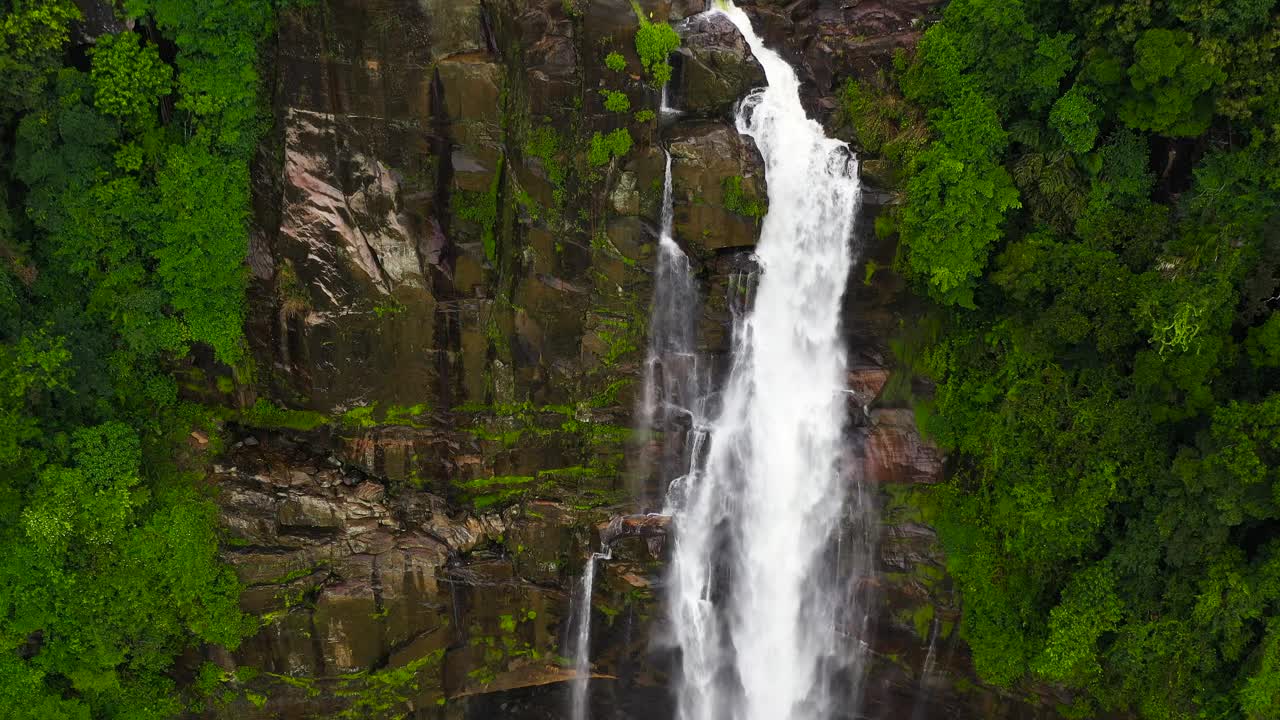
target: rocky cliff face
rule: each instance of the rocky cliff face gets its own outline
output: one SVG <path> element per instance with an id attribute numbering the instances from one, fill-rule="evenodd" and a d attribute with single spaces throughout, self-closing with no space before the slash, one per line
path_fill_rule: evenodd
<path id="1" fill-rule="evenodd" d="M 251 243 L 253 376 L 192 388 L 245 409 L 271 402 L 292 412 L 245 413 L 212 477 L 226 530 L 226 555 L 247 587 L 242 603 L 261 629 L 234 653 L 210 649 L 227 689 L 203 716 L 244 718 L 393 717 L 555 718 L 564 715 L 566 644 L 573 580 L 612 517 L 634 512 L 634 459 L 648 450 L 631 442 L 630 421 L 645 342 L 665 147 L 673 158 L 676 234 L 695 262 L 707 302 L 701 335 L 713 356 L 727 353 L 731 277 L 749 270 L 766 181 L 757 151 L 732 128 L 733 103 L 764 77 L 742 39 L 726 21 L 694 17 L 704 7 L 696 0 L 640 2 L 646 16 L 675 23 L 683 38 L 669 95 L 684 114 L 669 123 L 657 117 L 660 93 L 647 82 L 631 41 L 638 24 L 629 0 L 322 0 L 285 14 L 271 59 L 275 128 L 256 166 L 257 224 Z M 852 350 L 849 456 L 875 489 L 882 518 L 873 666 L 867 683 L 871 717 L 1038 717 L 1034 698 L 1003 696 L 976 683 L 954 629 L 959 614 L 929 522 L 927 487 L 942 478 L 942 457 L 916 432 L 912 415 L 886 397 L 889 339 L 910 316 L 910 302 L 889 272 L 867 274 L 859 264 L 851 278 L 845 318 Z M 640 528 L 617 540 L 594 595 L 593 702 L 598 717 L 667 718 L 670 659 L 661 647 L 662 528 Z M 886 66 L 894 49 L 910 46 L 935 0 L 758 2 L 747 4 L 770 41 L 798 65 L 811 111 L 830 122 L 836 88 L 845 78 Z M 602 161 L 592 145 L 623 128 L 634 141 L 628 152 Z M 863 257 L 889 266 L 894 249 L 862 231 Z M 864 229 L 887 197 L 868 188 Z M 626 95 L 627 112 L 608 111 L 604 90 Z M 610 51 L 626 58 L 621 72 L 605 66 Z"/>

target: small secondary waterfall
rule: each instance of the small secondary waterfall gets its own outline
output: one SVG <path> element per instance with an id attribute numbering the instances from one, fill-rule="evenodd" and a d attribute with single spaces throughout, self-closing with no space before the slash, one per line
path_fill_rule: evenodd
<path id="1" fill-rule="evenodd" d="M 610 559 L 611 553 L 608 547 L 604 547 L 601 552 L 592 553 L 585 564 L 574 607 L 574 646 L 573 651 L 574 677 L 571 688 L 570 713 L 571 720 L 589 720 L 588 692 L 591 672 L 590 648 L 591 615 L 595 573 L 597 561 Z"/>
<path id="2" fill-rule="evenodd" d="M 637 433 L 645 444 L 656 430 L 669 440 L 681 426 L 688 427 L 705 394 L 699 382 L 700 368 L 696 351 L 696 323 L 699 305 L 697 289 L 688 258 L 674 240 L 672 157 L 666 153 L 661 223 L 655 271 L 648 350 L 645 365 L 644 383 L 637 410 Z M 571 691 L 570 720 L 587 720 L 589 716 L 591 602 L 597 561 L 610 560 L 611 550 L 607 546 L 588 557 L 575 600 L 573 661 L 575 673 Z M 660 459 L 655 464 L 644 451 L 641 476 L 656 470 L 664 477 L 682 462 L 683 451 L 673 442 L 662 442 Z M 643 508 L 656 503 L 645 489 L 635 494 Z M 677 112 L 666 106 L 666 90 L 663 86 L 663 112 Z"/>
<path id="3" fill-rule="evenodd" d="M 920 675 L 912 716 L 912 720 L 926 720 L 928 713 L 929 703 L 932 698 L 933 685 L 937 661 L 936 656 L 940 627 L 939 618 L 935 615 L 930 626 L 930 637 L 927 652 Z"/>
<path id="4" fill-rule="evenodd" d="M 765 162 L 770 204 L 756 253 L 761 270 L 750 310 L 735 319 L 731 366 L 709 434 L 689 473 L 673 482 L 667 499 L 676 527 L 668 587 L 669 615 L 681 663 L 677 709 L 682 720 L 824 720 L 838 714 L 855 717 L 866 622 L 856 578 L 869 574 L 869 503 L 860 488 L 849 488 L 840 464 L 845 418 L 846 352 L 839 329 L 841 302 L 852 261 L 850 245 L 860 192 L 855 159 L 844 144 L 828 138 L 801 106 L 796 75 L 755 33 L 747 16 L 731 3 L 717 5 L 742 33 L 767 74 L 768 87 L 753 92 L 739 105 L 738 130 L 753 138 Z M 844 549 L 839 539 L 849 530 L 855 547 Z"/>
<path id="5" fill-rule="evenodd" d="M 698 289 L 688 257 L 674 240 L 672 160 L 669 151 L 666 155 L 660 232 L 654 276 L 654 288 L 642 391 L 636 415 L 637 437 L 645 446 L 640 454 L 640 467 L 635 470 L 643 485 L 634 495 L 644 510 L 655 509 L 661 502 L 661 491 L 650 484 L 648 476 L 656 472 L 658 478 L 670 478 L 685 472 L 689 465 L 685 441 L 691 428 L 699 424 L 701 406 L 706 396 L 706 370 L 697 349 L 697 320 L 700 306 Z M 662 438 L 655 451 L 652 442 L 656 432 Z"/>
<path id="6" fill-rule="evenodd" d="M 679 111 L 668 104 L 669 101 L 668 88 L 666 84 L 664 84 L 661 91 L 659 107 L 659 114 L 665 116 L 678 113 Z"/>

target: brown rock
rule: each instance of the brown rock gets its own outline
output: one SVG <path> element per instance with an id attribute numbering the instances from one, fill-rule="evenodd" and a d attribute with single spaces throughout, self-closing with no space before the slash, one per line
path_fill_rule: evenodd
<path id="1" fill-rule="evenodd" d="M 755 58 L 742 35 L 726 16 L 701 14 L 688 19 L 677 28 L 683 40 L 678 52 L 683 60 L 677 88 L 672 103 L 683 112 L 696 117 L 720 117 L 731 120 L 734 107 L 751 89 L 766 86 L 764 70 Z"/>
<path id="2" fill-rule="evenodd" d="M 354 495 L 357 499 L 367 502 L 376 503 L 381 502 L 385 496 L 385 487 L 380 484 L 366 481 L 356 487 Z"/>
<path id="3" fill-rule="evenodd" d="M 871 414 L 873 424 L 866 445 L 865 477 L 870 481 L 878 483 L 937 483 L 943 479 L 942 455 L 939 449 L 921 436 L 916 426 L 913 412 L 908 409 L 876 409 Z"/>
<path id="4" fill-rule="evenodd" d="M 645 538 L 665 536 L 669 533 L 672 519 L 669 515 L 652 514 L 616 516 L 598 526 L 602 544 L 609 545 L 619 540 L 630 537 L 640 537 Z"/>
<path id="5" fill-rule="evenodd" d="M 675 206 L 674 228 L 677 241 L 693 250 L 695 255 L 705 258 L 722 249 L 755 246 L 758 234 L 755 219 L 740 215 L 725 208 L 725 181 L 737 178 L 745 197 L 758 200 L 767 197 L 764 182 L 763 162 L 753 142 L 728 124 L 711 122 L 677 126 L 673 129 L 669 147 L 672 158 L 672 175 Z"/>
<path id="6" fill-rule="evenodd" d="M 382 651 L 375 619 L 377 608 L 370 576 L 366 575 L 325 587 L 316 602 L 314 624 L 326 669 L 330 672 L 341 673 L 355 672 L 369 668 L 378 660 Z"/>
<path id="7" fill-rule="evenodd" d="M 375 568 L 379 584 L 384 628 L 388 644 L 394 647 L 401 645 L 413 638 L 440 626 L 445 615 L 436 574 L 445 564 L 448 555 L 438 543 L 431 548 L 396 549 L 377 556 Z"/>
<path id="8" fill-rule="evenodd" d="M 287 532 L 294 530 L 315 530 L 334 531 L 343 525 L 332 502 L 324 498 L 304 495 L 291 498 L 280 505 L 276 516 L 282 531 Z"/>
<path id="9" fill-rule="evenodd" d="M 352 553 L 359 554 L 379 555 L 388 551 L 396 546 L 396 537 L 392 532 L 382 529 L 377 529 L 365 532 L 351 533 L 358 528 L 351 528 L 349 523 L 347 532 L 351 535 L 348 540 L 348 545 Z"/>
<path id="10" fill-rule="evenodd" d="M 888 368 L 878 367 L 860 367 L 851 369 L 847 373 L 847 386 L 855 403 L 860 407 L 870 406 L 879 395 L 890 375 Z"/>

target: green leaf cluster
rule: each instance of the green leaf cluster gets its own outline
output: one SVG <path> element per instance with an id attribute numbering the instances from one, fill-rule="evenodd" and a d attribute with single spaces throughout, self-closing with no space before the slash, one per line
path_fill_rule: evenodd
<path id="1" fill-rule="evenodd" d="M 631 106 L 629 97 L 623 92 L 608 90 L 599 91 L 604 99 L 604 106 L 607 111 L 614 112 L 624 113 L 629 111 Z"/>
<path id="2" fill-rule="evenodd" d="M 1205 131 L 1212 119 L 1213 107 L 1208 91 L 1225 78 L 1225 71 L 1209 62 L 1205 53 L 1196 47 L 1193 36 L 1189 32 L 1155 28 L 1144 31 L 1133 47 L 1134 60 L 1128 71 L 1129 87 L 1118 108 L 1120 119 L 1129 127 L 1175 136 L 1195 136 Z"/>
<path id="3" fill-rule="evenodd" d="M 588 154 L 588 161 L 591 166 L 598 167 L 606 165 L 613 159 L 625 156 L 631 149 L 633 141 L 629 131 L 625 128 L 619 128 L 605 134 L 599 132 L 593 133 Z"/>
<path id="4" fill-rule="evenodd" d="M 768 205 L 766 201 L 745 190 L 743 186 L 743 178 L 739 176 L 729 176 L 722 180 L 722 195 L 724 208 L 733 213 L 759 220 L 767 213 Z"/>
<path id="5" fill-rule="evenodd" d="M 650 74 L 650 82 L 654 87 L 661 88 L 671 79 L 672 69 L 668 57 L 680 47 L 680 38 L 673 28 L 665 22 L 651 22 L 644 14 L 637 3 L 633 1 L 632 5 L 640 26 L 635 35 L 634 44 L 644 70 Z"/>
<path id="6" fill-rule="evenodd" d="M 187 433 L 199 427 L 217 448 L 217 422 L 208 411 L 179 401 L 174 371 L 197 349 L 229 365 L 243 367 L 249 164 L 265 122 L 256 67 L 259 44 L 271 32 L 275 4 L 250 0 L 130 0 L 121 7 L 134 29 L 76 46 L 70 27 L 80 14 L 71 0 L 14 0 L 0 3 L 0 65 L 6 81 L 0 95 L 0 166 L 5 190 L 0 196 L 0 563 L 0 716 L 7 718 L 168 718 L 185 711 L 171 675 L 175 656 L 204 642 L 234 647 L 249 629 L 239 612 L 236 578 L 219 559 L 215 506 L 198 489 L 202 454 L 189 449 Z"/>
<path id="7" fill-rule="evenodd" d="M 132 33 L 101 36 L 90 52 L 93 59 L 90 77 L 95 89 L 95 107 L 102 114 L 119 118 L 133 118 L 156 112 L 158 99 L 170 93 L 174 69 L 162 61 L 156 46 L 145 43 L 140 36 Z"/>
<path id="8" fill-rule="evenodd" d="M 1273 68 L 1280 42 L 1280 12 L 1273 2 L 1102 0 L 952 0 L 891 77 L 846 85 L 842 121 L 867 163 L 885 163 L 901 202 L 883 225 L 900 236 L 897 268 L 933 303 L 927 332 L 894 344 L 901 363 L 936 383 L 936 393 L 915 407 L 920 425 L 953 457 L 951 479 L 939 492 L 939 533 L 965 608 L 961 629 L 982 678 L 1005 686 L 1044 680 L 1080 689 L 1076 714 L 1132 713 L 1145 718 L 1268 718 L 1280 707 L 1280 654 L 1275 616 L 1280 613 L 1280 324 L 1280 90 Z"/>

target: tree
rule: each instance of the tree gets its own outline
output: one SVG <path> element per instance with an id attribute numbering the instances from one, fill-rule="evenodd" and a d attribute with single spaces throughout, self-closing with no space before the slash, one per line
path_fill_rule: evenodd
<path id="1" fill-rule="evenodd" d="M 897 344 L 903 362 L 937 383 L 935 393 L 916 407 L 922 428 L 951 455 L 952 477 L 937 493 L 938 531 L 965 608 L 960 629 L 982 678 L 1003 685 L 1041 679 L 1079 688 L 1077 716 L 1128 710 L 1149 718 L 1270 718 L 1280 697 L 1275 616 L 1280 608 L 1280 375 L 1274 300 L 1280 280 L 1275 219 L 1280 217 L 1280 88 L 1272 70 L 1280 20 L 1270 2 L 1075 0 L 1069 3 L 951 0 L 899 77 L 902 96 L 930 125 L 919 143 L 898 143 L 890 160 L 902 169 L 898 268 L 930 299 L 937 333 Z M 885 150 L 899 132 L 861 85 L 846 94 L 846 119 L 866 151 Z"/>
<path id="2" fill-rule="evenodd" d="M 95 107 L 103 114 L 134 121 L 155 113 L 157 101 L 171 91 L 173 69 L 161 60 L 155 46 L 144 44 L 140 36 L 132 33 L 124 33 L 119 35 L 105 35 L 99 38 L 91 52 L 93 60 L 91 78 L 95 88 Z"/>

